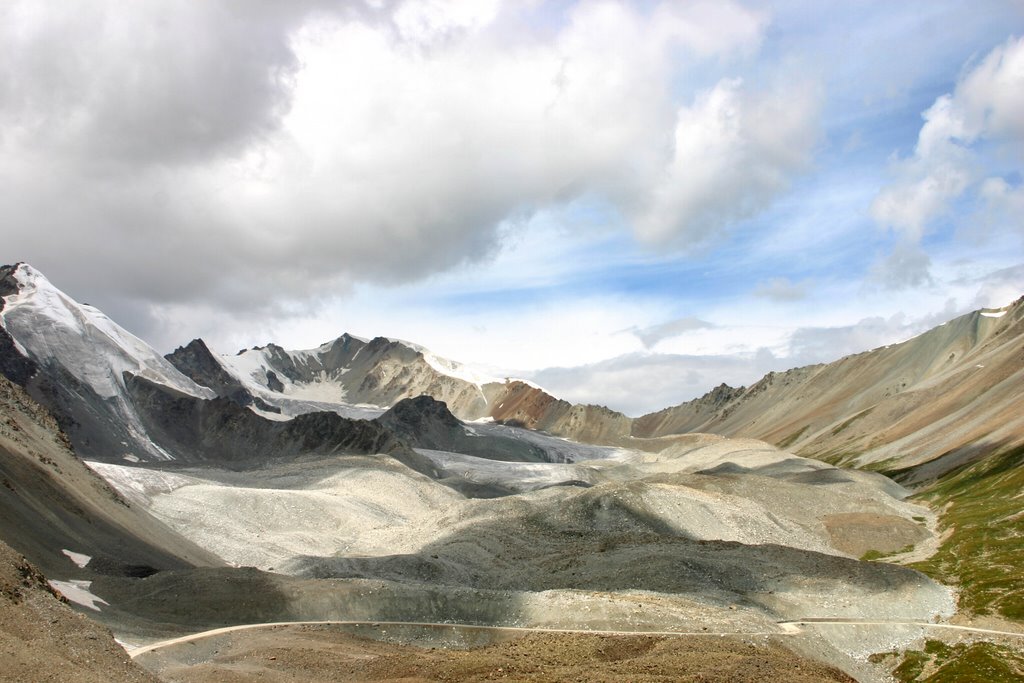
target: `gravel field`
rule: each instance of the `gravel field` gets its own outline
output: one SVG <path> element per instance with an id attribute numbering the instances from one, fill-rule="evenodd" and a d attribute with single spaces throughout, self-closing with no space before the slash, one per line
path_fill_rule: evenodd
<path id="1" fill-rule="evenodd" d="M 146 579 L 100 579 L 91 590 L 116 607 L 104 607 L 104 617 L 138 643 L 167 634 L 240 623 L 321 619 L 444 622 L 607 630 L 783 634 L 776 621 L 817 617 L 928 622 L 954 613 L 952 592 L 914 571 L 895 565 L 857 561 L 862 547 L 885 551 L 905 547 L 908 536 L 927 541 L 931 530 L 913 519 L 922 509 L 901 500 L 905 492 L 896 485 L 793 456 L 758 441 L 698 436 L 656 454 L 565 444 L 564 463 L 505 462 L 440 451 L 421 450 L 442 472 L 439 481 L 414 472 L 391 458 L 367 456 L 321 457 L 243 473 L 200 467 L 166 472 L 138 467 L 95 465 L 114 486 L 184 536 L 241 568 L 164 572 Z M 833 658 L 862 680 L 875 680 L 866 655 L 914 640 L 919 627 L 816 626 L 795 637 L 810 654 Z M 454 477 L 507 494 L 469 498 L 443 482 Z M 190 607 L 180 604 L 185 593 L 193 599 Z"/>

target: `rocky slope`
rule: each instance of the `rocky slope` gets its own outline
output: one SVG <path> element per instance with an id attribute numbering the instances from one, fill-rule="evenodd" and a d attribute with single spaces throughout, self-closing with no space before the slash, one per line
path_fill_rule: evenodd
<path id="1" fill-rule="evenodd" d="M 376 420 L 415 447 L 463 454 L 495 460 L 518 462 L 552 462 L 557 459 L 540 446 L 525 441 L 488 433 L 485 428 L 475 428 L 462 423 L 448 409 L 445 403 L 425 395 L 414 398 L 401 400 Z"/>
<path id="2" fill-rule="evenodd" d="M 1005 308 L 977 311 L 953 320 L 908 341 L 841 359 L 833 363 L 769 374 L 746 390 L 719 388 L 703 398 L 639 418 L 633 424 L 633 436 L 648 437 L 696 431 L 764 439 L 804 455 L 847 464 L 906 471 L 906 481 L 928 481 L 992 452 L 1024 444 L 1024 412 L 1020 411 L 1021 389 L 1024 384 L 1024 297 Z"/>
<path id="3" fill-rule="evenodd" d="M 981 310 L 962 316 L 905 342 L 842 358 L 836 362 L 770 373 L 750 387 L 732 388 L 722 384 L 701 398 L 634 419 L 598 406 L 572 405 L 524 382 L 507 382 L 495 396 L 489 414 L 495 419 L 587 442 L 622 445 L 654 451 L 666 446 L 665 438 L 696 432 L 761 439 L 796 452 L 831 462 L 880 469 L 898 474 L 909 483 L 930 481 L 989 454 L 1024 444 L 1024 413 L 1018 408 L 1024 379 L 1024 297 L 1005 308 Z"/>
<path id="4" fill-rule="evenodd" d="M 28 556 L 50 576 L 59 579 L 86 579 L 96 573 L 136 574 L 195 565 L 221 565 L 217 557 L 186 540 L 136 506 L 131 506 L 104 481 L 75 456 L 53 417 L 16 385 L 0 376 L 0 538 Z M 90 558 L 84 567 L 78 567 L 64 550 Z"/>
<path id="5" fill-rule="evenodd" d="M 259 467 L 275 461 L 288 460 L 302 455 L 339 453 L 388 454 L 422 471 L 430 471 L 430 463 L 418 455 L 393 433 L 376 421 L 346 419 L 332 412 L 307 413 L 285 421 L 269 420 L 226 398 L 204 399 L 177 392 L 163 385 L 129 374 L 125 380 L 127 390 L 148 433 L 181 465 L 205 462 L 224 467 L 235 468 Z"/>
<path id="6" fill-rule="evenodd" d="M 0 681 L 15 683 L 76 681 L 82 683 L 157 683 L 157 678 L 132 662 L 109 631 L 70 609 L 47 583 L 45 577 L 22 556 L 0 540 L 0 651 L 2 658 Z"/>

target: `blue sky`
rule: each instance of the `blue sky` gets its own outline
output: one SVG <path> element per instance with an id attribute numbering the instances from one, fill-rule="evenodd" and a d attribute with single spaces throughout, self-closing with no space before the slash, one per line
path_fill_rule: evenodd
<path id="1" fill-rule="evenodd" d="M 639 414 L 698 396 L 719 383 L 748 384 L 769 370 L 828 360 L 909 337 L 974 307 L 1004 305 L 1024 293 L 1024 5 L 1020 2 L 523 2 L 439 0 L 273 3 L 109 2 L 57 6 L 6 2 L 0 13 L 0 179 L 8 190 L 0 200 L 6 261 L 28 260 L 74 297 L 97 305 L 164 352 L 199 335 L 224 352 L 272 340 L 290 347 L 311 347 L 345 332 L 406 338 L 500 376 L 527 376 L 561 396 Z"/>

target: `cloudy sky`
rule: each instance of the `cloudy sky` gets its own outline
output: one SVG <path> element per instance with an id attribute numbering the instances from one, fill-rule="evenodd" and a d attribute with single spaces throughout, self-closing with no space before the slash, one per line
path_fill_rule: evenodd
<path id="1" fill-rule="evenodd" d="M 98 306 L 163 353 L 198 336 L 223 353 L 273 340 L 289 348 L 309 348 L 343 333 L 404 338 L 500 375 L 528 376 L 560 396 L 639 414 L 695 397 L 718 383 L 748 384 L 769 370 L 835 358 L 900 340 L 975 307 L 1004 305 L 1024 294 L 1024 9 L 1021 0 L 831 2 L 391 0 L 339 1 L 3 0 L 0 11 L 0 262 L 29 261 L 75 298 Z"/>

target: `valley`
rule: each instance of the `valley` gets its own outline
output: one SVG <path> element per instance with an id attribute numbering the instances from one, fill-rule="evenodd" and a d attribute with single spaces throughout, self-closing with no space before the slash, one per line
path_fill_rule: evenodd
<path id="1" fill-rule="evenodd" d="M 1024 300 L 960 317 L 911 340 L 823 365 L 770 374 L 749 388 L 719 387 L 701 399 L 634 419 L 602 407 L 571 405 L 524 381 L 488 378 L 406 341 L 341 336 L 313 350 L 289 351 L 273 344 L 220 356 L 196 339 L 164 358 L 94 308 L 77 303 L 25 263 L 0 269 L 0 415 L 0 539 L 49 578 L 32 591 L 55 586 L 77 611 L 111 631 L 135 659 L 122 680 L 376 680 L 485 680 L 502 675 L 515 680 L 668 680 L 700 675 L 709 680 L 886 680 L 913 653 L 931 647 L 917 674 L 937 675 L 982 644 L 1019 653 L 1024 641 L 1020 479 L 1024 426 Z M 10 589 L 4 592 L 8 643 L 32 620 Z M 143 647 L 202 631 L 245 626 L 145 651 Z M 1023 675 L 1007 654 L 1009 676 Z"/>

